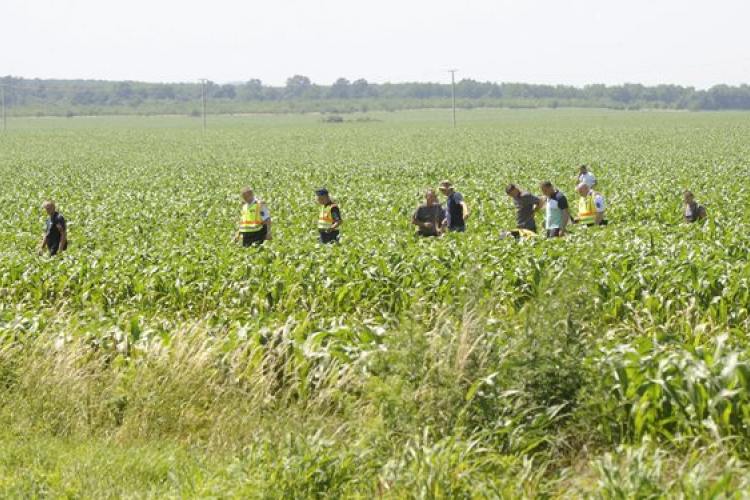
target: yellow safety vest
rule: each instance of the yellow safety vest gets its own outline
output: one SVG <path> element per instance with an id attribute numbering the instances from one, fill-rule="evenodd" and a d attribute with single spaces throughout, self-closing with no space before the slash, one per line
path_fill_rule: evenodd
<path id="1" fill-rule="evenodd" d="M 264 225 L 261 216 L 261 206 L 259 202 L 255 201 L 251 204 L 247 203 L 243 205 L 240 223 L 240 232 L 245 233 L 249 233 L 261 231 Z"/>
<path id="2" fill-rule="evenodd" d="M 578 216 L 580 224 L 595 224 L 596 220 L 596 209 L 594 199 L 596 194 L 592 191 L 587 196 L 578 198 Z"/>
<path id="3" fill-rule="evenodd" d="M 333 204 L 327 205 L 322 207 L 318 217 L 318 230 L 327 230 L 332 228 L 334 221 L 332 216 L 332 212 L 333 208 L 338 208 L 338 205 L 331 203 Z"/>

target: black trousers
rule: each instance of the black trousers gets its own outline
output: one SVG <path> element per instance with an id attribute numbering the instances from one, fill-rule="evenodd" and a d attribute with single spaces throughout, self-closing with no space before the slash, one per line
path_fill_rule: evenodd
<path id="1" fill-rule="evenodd" d="M 50 256 L 54 256 L 58 254 L 60 251 L 64 251 L 67 250 L 67 240 L 61 249 L 59 241 L 52 244 L 48 245 L 49 253 L 50 251 Z"/>
<path id="2" fill-rule="evenodd" d="M 319 237 L 318 241 L 325 244 L 334 243 L 339 243 L 339 231 L 334 231 L 330 233 L 323 231 L 319 231 Z"/>
<path id="3" fill-rule="evenodd" d="M 254 245 L 258 245 L 262 244 L 265 240 L 267 235 L 267 228 L 265 225 L 260 231 L 252 232 L 246 232 L 242 233 L 242 243 L 244 247 L 248 247 Z"/>

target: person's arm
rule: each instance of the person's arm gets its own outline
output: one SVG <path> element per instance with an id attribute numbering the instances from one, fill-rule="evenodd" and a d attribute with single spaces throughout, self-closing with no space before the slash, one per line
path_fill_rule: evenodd
<path id="1" fill-rule="evenodd" d="M 411 220 L 411 224 L 419 226 L 420 224 L 417 218 L 417 210 L 415 210 L 412 215 Z"/>
<path id="2" fill-rule="evenodd" d="M 338 230 L 339 228 L 342 224 L 343 223 L 340 212 L 340 209 L 336 208 L 337 209 L 332 210 L 331 215 L 333 219 L 333 222 L 331 227 L 328 231 L 329 233 Z"/>
<path id="3" fill-rule="evenodd" d="M 57 224 L 57 228 L 60 233 L 61 236 L 57 253 L 61 253 L 65 250 L 67 242 L 67 232 L 65 226 L 62 224 Z"/>
<path id="4" fill-rule="evenodd" d="M 43 254 L 45 245 L 46 245 L 48 236 L 48 232 L 46 230 L 43 234 L 43 237 L 38 249 L 38 254 L 41 255 Z"/>
<path id="5" fill-rule="evenodd" d="M 234 243 L 237 243 L 241 241 L 242 235 L 240 228 L 241 228 L 241 221 L 237 221 L 237 227 L 233 240 Z"/>
<path id="6" fill-rule="evenodd" d="M 595 224 L 598 225 L 600 224 L 604 217 L 605 205 L 603 197 L 601 195 L 597 195 L 594 201 L 596 213 L 595 218 Z"/>
<path id="7" fill-rule="evenodd" d="M 262 223 L 266 228 L 266 234 L 265 238 L 268 242 L 273 239 L 271 228 L 272 230 L 272 221 L 270 215 L 270 213 L 265 205 L 261 204 L 261 213 Z"/>
<path id="8" fill-rule="evenodd" d="M 561 235 L 565 234 L 566 229 L 568 222 L 571 218 L 569 209 L 567 208 L 566 208 L 562 210 L 562 220 L 561 224 L 560 233 Z"/>
<path id="9" fill-rule="evenodd" d="M 468 220 L 471 214 L 468 204 L 464 201 L 463 201 L 459 204 L 461 204 L 463 211 L 463 217 L 464 221 Z"/>
<path id="10" fill-rule="evenodd" d="M 532 200 L 534 203 L 533 213 L 537 213 L 539 211 L 543 208 L 545 203 L 545 199 L 543 198 L 536 197 L 532 195 Z"/>

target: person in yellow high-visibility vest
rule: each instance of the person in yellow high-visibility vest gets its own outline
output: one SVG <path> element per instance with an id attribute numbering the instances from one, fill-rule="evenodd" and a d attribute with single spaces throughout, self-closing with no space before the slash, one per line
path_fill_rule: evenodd
<path id="1" fill-rule="evenodd" d="M 608 222 L 604 220 L 605 204 L 603 196 L 599 193 L 592 190 L 588 184 L 582 182 L 575 188 L 580 196 L 578 203 L 578 217 L 572 221 L 575 223 L 588 226 L 599 225 L 604 225 Z"/>
<path id="2" fill-rule="evenodd" d="M 339 206 L 332 201 L 327 189 L 323 188 L 315 191 L 317 197 L 317 201 L 321 206 L 317 222 L 319 237 L 318 241 L 325 244 L 339 242 L 339 229 L 342 223 L 341 212 Z"/>
<path id="3" fill-rule="evenodd" d="M 256 199 L 251 188 L 246 187 L 241 190 L 241 197 L 243 201 L 241 216 L 238 226 L 238 231 L 235 237 L 236 242 L 242 241 L 243 246 L 259 245 L 266 241 L 272 240 L 270 212 L 264 203 Z"/>

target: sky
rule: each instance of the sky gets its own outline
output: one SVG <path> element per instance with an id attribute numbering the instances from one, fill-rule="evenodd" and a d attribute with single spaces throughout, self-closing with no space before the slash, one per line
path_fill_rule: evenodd
<path id="1" fill-rule="evenodd" d="M 206 78 L 218 83 L 243 82 L 255 77 L 270 85 L 281 85 L 294 74 L 309 76 L 314 83 L 329 84 L 341 76 L 351 80 L 364 78 L 371 82 L 450 81 L 449 69 L 457 69 L 456 77 L 487 81 L 580 85 L 638 83 L 649 85 L 665 83 L 707 88 L 717 84 L 750 83 L 750 0 L 453 0 L 383 0 L 364 2 L 357 0 L 127 0 L 0 0 L 0 74 L 29 78 L 128 80 L 155 82 L 187 82 Z"/>

